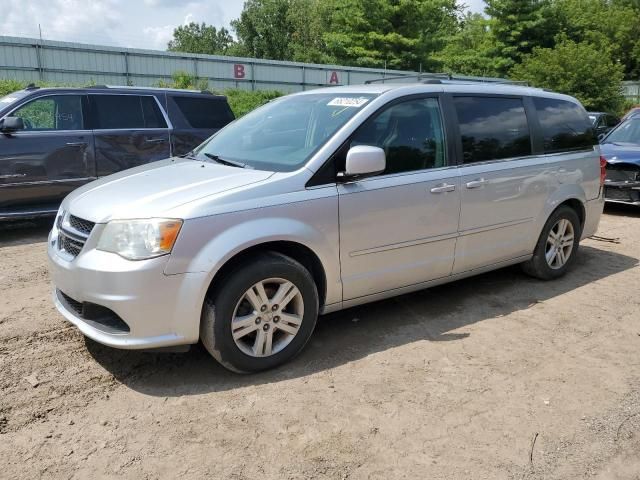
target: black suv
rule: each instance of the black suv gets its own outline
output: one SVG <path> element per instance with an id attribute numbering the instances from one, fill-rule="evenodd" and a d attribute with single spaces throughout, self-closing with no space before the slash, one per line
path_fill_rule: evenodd
<path id="1" fill-rule="evenodd" d="M 235 119 L 225 97 L 206 92 L 170 89 L 125 87 L 41 88 L 31 86 L 0 99 L 0 219 L 35 217 L 55 213 L 61 200 L 72 190 L 83 184 L 112 173 L 146 163 L 189 152 L 207 138 Z"/>

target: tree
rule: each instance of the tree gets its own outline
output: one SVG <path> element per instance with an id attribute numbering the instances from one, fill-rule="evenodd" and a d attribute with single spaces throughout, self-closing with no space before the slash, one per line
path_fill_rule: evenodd
<path id="1" fill-rule="evenodd" d="M 440 50 L 444 44 L 446 38 L 456 27 L 459 8 L 455 0 L 326 0 L 322 3 L 321 14 L 325 27 L 324 40 L 328 52 L 338 63 L 371 67 L 386 67 L 398 69 L 433 69 L 439 64 L 432 58 L 432 54 Z"/>
<path id="2" fill-rule="evenodd" d="M 502 69 L 502 73 L 506 73 L 510 66 L 520 62 L 523 56 L 529 53 L 536 47 L 551 47 L 554 43 L 554 38 L 557 28 L 553 25 L 554 20 L 550 13 L 548 0 L 486 0 L 485 13 L 491 17 L 491 30 L 496 42 L 496 54 L 509 60 Z"/>
<path id="3" fill-rule="evenodd" d="M 231 22 L 232 27 L 237 35 L 241 48 L 250 57 L 280 60 L 290 60 L 292 55 L 290 46 L 292 34 L 292 30 L 289 20 L 289 0 L 247 0 L 239 18 Z"/>
<path id="4" fill-rule="evenodd" d="M 323 39 L 324 27 L 321 14 L 321 8 L 322 0 L 290 0 L 290 6 L 288 14 L 288 19 L 292 29 L 291 34 L 291 60 L 295 61 L 317 63 L 335 63 L 335 59 L 327 52 L 325 43 Z"/>
<path id="5" fill-rule="evenodd" d="M 610 111 L 618 111 L 621 107 L 623 100 L 621 93 L 621 82 L 623 78 L 623 66 L 611 60 L 608 51 L 604 51 L 598 46 L 586 42 L 578 43 L 565 38 L 559 38 L 559 43 L 553 48 L 535 48 L 531 54 L 524 57 L 522 63 L 514 66 L 510 73 L 514 79 L 525 80 L 534 86 L 546 88 L 572 95 L 579 99 L 587 109 Z"/>
<path id="6" fill-rule="evenodd" d="M 558 24 L 559 33 L 576 42 L 590 42 L 603 50 L 610 50 L 613 60 L 623 64 L 626 77 L 632 79 L 637 79 L 640 75 L 640 8 L 633 5 L 639 3 L 634 0 L 555 0 L 552 6 L 552 13 Z"/>
<path id="7" fill-rule="evenodd" d="M 333 61 L 326 53 L 322 39 L 322 24 L 320 14 L 320 7 L 322 0 L 249 0 L 244 3 L 244 8 L 239 18 L 231 22 L 238 39 L 238 52 L 243 55 L 259 58 L 308 62 L 325 63 Z"/>
<path id="8" fill-rule="evenodd" d="M 479 76 L 498 76 L 510 66 L 510 60 L 497 54 L 497 46 L 495 38 L 490 29 L 490 20 L 477 13 L 468 13 L 461 19 L 459 27 L 455 33 L 448 38 L 443 49 L 433 56 L 441 63 L 440 70 L 450 73 Z"/>
<path id="9" fill-rule="evenodd" d="M 233 39 L 228 30 L 223 27 L 218 30 L 216 27 L 205 24 L 204 22 L 200 24 L 193 22 L 177 27 L 173 33 L 173 38 L 168 44 L 168 50 L 173 51 L 194 53 L 223 55 L 227 53 L 230 47 L 233 43 Z"/>

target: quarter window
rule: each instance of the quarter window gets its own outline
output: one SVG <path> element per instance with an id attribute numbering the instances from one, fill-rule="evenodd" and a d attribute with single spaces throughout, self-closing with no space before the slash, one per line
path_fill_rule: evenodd
<path id="1" fill-rule="evenodd" d="M 150 96 L 126 95 L 92 95 L 91 98 L 95 113 L 96 125 L 96 129 L 129 129 L 152 128 L 168 128 L 154 97 Z"/>
<path id="2" fill-rule="evenodd" d="M 423 98 L 403 102 L 389 107 L 366 122 L 356 133 L 351 141 L 350 146 L 361 145 L 377 146 L 385 150 L 386 157 L 386 167 L 385 174 L 389 174 L 441 167 L 445 166 L 446 158 L 445 150 L 446 145 L 438 100 L 434 98 Z"/>
<path id="3" fill-rule="evenodd" d="M 454 103 L 457 114 L 462 142 L 463 154 L 463 160 L 464 164 L 531 155 L 532 151 L 529 128 L 522 99 L 502 97 L 479 97 L 465 96 L 454 98 Z"/>
<path id="4" fill-rule="evenodd" d="M 183 115 L 192 128 L 214 129 L 223 127 L 233 120 L 233 118 L 225 102 L 218 100 L 199 97 L 183 97 L 177 96 L 172 98 Z"/>
<path id="5" fill-rule="evenodd" d="M 26 130 L 82 130 L 84 127 L 82 105 L 82 97 L 78 95 L 58 95 L 42 97 L 34 100 L 19 108 L 11 114 L 12 116 L 22 118 Z"/>
<path id="6" fill-rule="evenodd" d="M 619 119 L 610 115 L 607 115 L 606 118 L 606 125 L 609 127 L 614 127 L 619 123 Z"/>
<path id="7" fill-rule="evenodd" d="M 591 149 L 597 143 L 592 125 L 587 114 L 579 105 L 568 101 L 549 98 L 534 98 L 534 103 L 542 130 L 544 141 L 544 153 L 551 153 L 587 149 Z"/>

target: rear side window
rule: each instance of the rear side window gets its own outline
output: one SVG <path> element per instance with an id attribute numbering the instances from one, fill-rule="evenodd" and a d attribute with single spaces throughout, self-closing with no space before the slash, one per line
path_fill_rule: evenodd
<path id="1" fill-rule="evenodd" d="M 454 98 L 454 103 L 458 118 L 463 150 L 463 160 L 465 164 L 477 162 L 496 160 L 530 155 L 532 152 L 529 127 L 522 99 L 502 97 L 484 97 L 463 96 Z"/>
<path id="2" fill-rule="evenodd" d="M 154 97 L 150 96 L 126 95 L 92 95 L 91 99 L 94 112 L 97 129 L 129 129 L 152 128 L 168 128 Z"/>
<path id="3" fill-rule="evenodd" d="M 555 153 L 567 151 L 590 149 L 597 143 L 592 125 L 586 112 L 575 103 L 559 99 L 543 98 L 533 98 L 534 103 L 542 130 L 544 141 L 544 153 Z"/>
<path id="4" fill-rule="evenodd" d="M 173 99 L 184 117 L 192 128 L 217 129 L 224 127 L 233 119 L 227 106 L 224 102 L 216 99 L 210 98 L 179 96 L 174 96 Z"/>

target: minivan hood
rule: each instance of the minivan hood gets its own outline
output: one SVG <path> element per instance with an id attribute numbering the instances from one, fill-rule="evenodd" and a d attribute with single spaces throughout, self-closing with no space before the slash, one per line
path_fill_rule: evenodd
<path id="1" fill-rule="evenodd" d="M 640 145 L 606 143 L 600 145 L 601 151 L 602 154 L 609 163 L 630 163 L 640 165 Z"/>
<path id="2" fill-rule="evenodd" d="M 74 215 L 98 223 L 103 223 L 113 219 L 126 219 L 160 217 L 169 210 L 204 197 L 218 195 L 254 183 L 268 179 L 274 173 L 226 166 L 212 163 L 180 158 L 173 158 L 156 162 L 120 172 L 90 183 L 72 192 L 63 202 L 63 206 Z"/>

